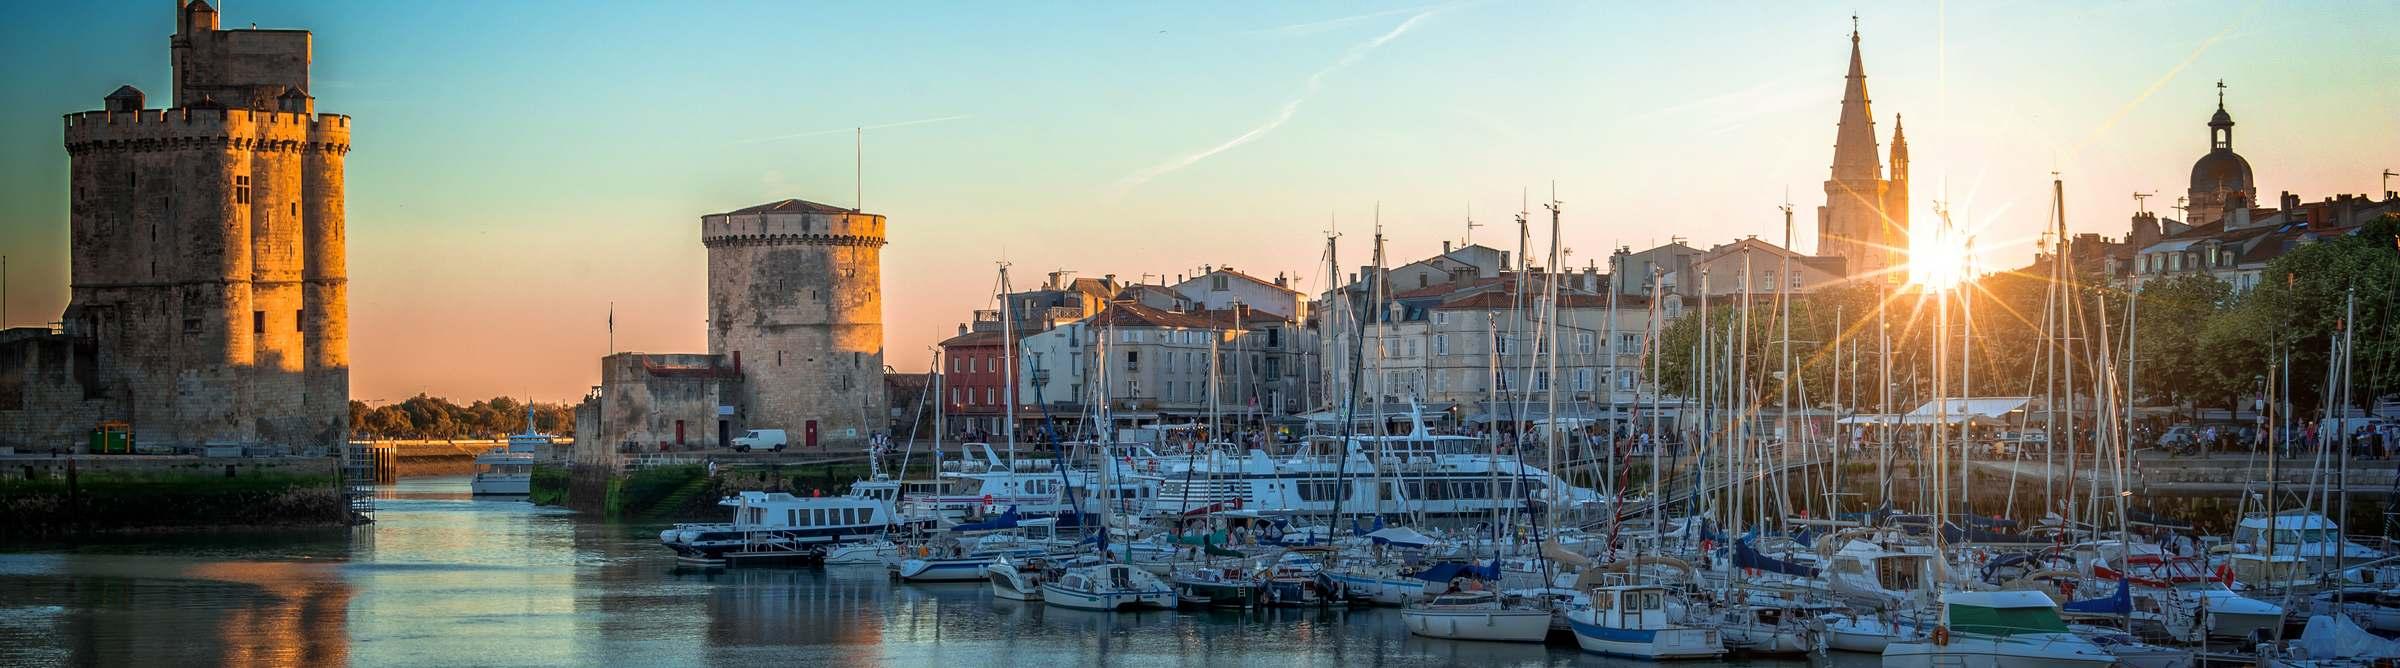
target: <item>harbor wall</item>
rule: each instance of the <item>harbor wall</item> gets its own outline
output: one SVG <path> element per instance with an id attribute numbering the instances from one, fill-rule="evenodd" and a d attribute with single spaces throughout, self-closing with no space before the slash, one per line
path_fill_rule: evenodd
<path id="1" fill-rule="evenodd" d="M 265 527 L 336 527 L 348 525 L 351 513 L 341 492 L 339 459 L 324 457 L 235 458 L 122 456 L 0 458 L 0 540 L 92 532 L 195 531 Z"/>

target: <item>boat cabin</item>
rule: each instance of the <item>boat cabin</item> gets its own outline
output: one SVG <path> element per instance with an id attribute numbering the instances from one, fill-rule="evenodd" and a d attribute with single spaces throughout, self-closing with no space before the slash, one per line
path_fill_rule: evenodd
<path id="1" fill-rule="evenodd" d="M 1954 634 L 1970 634 L 1996 637 L 2040 633 L 2070 633 L 2055 603 L 2043 593 L 2029 591 L 1980 591 L 1976 592 L 1954 592 L 1943 596 L 1943 622 Z"/>

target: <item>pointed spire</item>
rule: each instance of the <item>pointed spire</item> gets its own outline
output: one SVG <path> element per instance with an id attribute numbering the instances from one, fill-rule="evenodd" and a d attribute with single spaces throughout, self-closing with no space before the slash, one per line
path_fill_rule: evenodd
<path id="1" fill-rule="evenodd" d="M 1880 179 L 1882 174 L 1862 58 L 1854 17 L 1853 45 L 1841 108 L 1831 177 L 1835 180 L 1856 180 L 1863 181 Z"/>
<path id="2" fill-rule="evenodd" d="M 1895 127 L 1890 152 L 1891 179 L 1896 180 L 1906 179 L 1906 163 L 1908 159 L 1908 148 L 1901 115 L 1895 113 Z"/>

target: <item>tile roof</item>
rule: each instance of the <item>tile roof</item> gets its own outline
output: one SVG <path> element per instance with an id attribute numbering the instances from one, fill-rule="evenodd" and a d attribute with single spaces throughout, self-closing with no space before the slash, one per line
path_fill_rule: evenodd
<path id="1" fill-rule="evenodd" d="M 739 215 L 773 213 L 811 213 L 818 214 L 859 213 L 854 209 L 839 207 L 796 199 L 785 199 L 773 202 L 742 208 L 719 215 Z"/>

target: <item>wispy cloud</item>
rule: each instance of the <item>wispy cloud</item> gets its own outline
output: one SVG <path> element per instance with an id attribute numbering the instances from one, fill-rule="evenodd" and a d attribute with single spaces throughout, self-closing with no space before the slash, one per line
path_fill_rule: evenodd
<path id="1" fill-rule="evenodd" d="M 1329 76 L 1361 61 L 1375 49 L 1403 35 L 1425 19 L 1441 11 L 1437 8 L 1417 13 L 1387 32 L 1351 47 L 1337 60 L 1308 77 L 1302 90 L 1281 105 L 1273 116 L 1263 123 L 1213 147 L 1134 172 L 1119 180 L 1117 185 L 1121 189 L 1137 186 L 1161 176 L 1190 166 L 1208 158 L 1256 140 L 1278 129 L 1292 118 L 1303 103 L 1322 89 L 1323 83 Z"/>
<path id="2" fill-rule="evenodd" d="M 865 129 L 884 129 L 970 119 L 973 115 L 951 115 L 945 116 L 871 125 L 852 127 L 816 130 L 738 141 L 737 144 L 754 144 L 841 133 L 849 133 Z"/>

